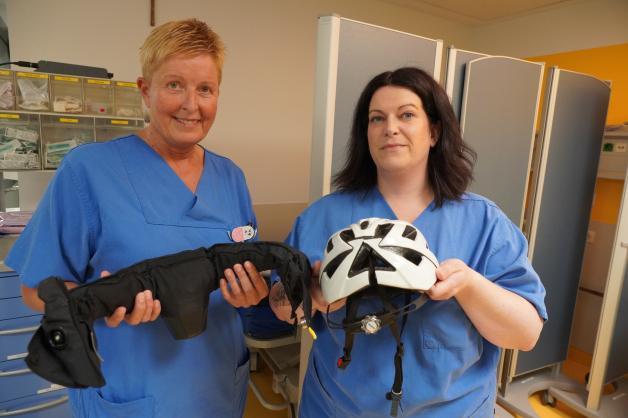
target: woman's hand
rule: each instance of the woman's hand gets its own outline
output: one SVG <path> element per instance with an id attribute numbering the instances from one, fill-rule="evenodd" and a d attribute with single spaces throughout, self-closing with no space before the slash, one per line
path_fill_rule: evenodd
<path id="1" fill-rule="evenodd" d="M 330 305 L 325 300 L 322 295 L 319 278 L 321 262 L 317 260 L 312 267 L 311 280 L 310 295 L 312 302 L 312 317 L 318 311 L 325 313 L 327 312 L 327 307 L 330 306 L 330 312 L 341 308 L 345 304 L 346 299 L 339 300 Z M 281 282 L 277 282 L 272 287 L 270 294 L 269 300 L 271 308 L 277 317 L 281 320 L 293 323 L 291 305 Z M 297 308 L 295 313 L 299 321 L 304 317 L 302 305 Z"/>
<path id="2" fill-rule="evenodd" d="M 512 348 L 527 351 L 532 349 L 537 341 L 544 323 L 533 305 L 522 297 L 490 281 L 458 259 L 451 259 L 443 262 L 436 271 L 437 282 L 427 292 L 430 297 L 435 300 L 445 300 L 454 297 L 460 306 L 481 335 L 490 342 L 502 348 Z"/>
<path id="3" fill-rule="evenodd" d="M 312 280 L 310 292 L 312 300 L 313 316 L 317 310 L 323 313 L 332 312 L 342 308 L 346 303 L 346 298 L 341 299 L 330 304 L 323 298 L 320 282 L 320 270 L 321 262 L 316 260 L 312 268 Z"/>
<path id="4" fill-rule="evenodd" d="M 428 296 L 434 300 L 446 300 L 456 296 L 465 290 L 473 280 L 478 278 L 479 274 L 466 265 L 464 262 L 458 259 L 450 259 L 441 263 L 436 270 L 436 282 L 427 292 Z"/>
<path id="5" fill-rule="evenodd" d="M 130 325 L 137 325 L 144 322 L 151 322 L 157 319 L 161 312 L 161 306 L 159 300 L 153 299 L 151 290 L 145 290 L 147 291 L 140 292 L 136 295 L 133 309 L 131 313 L 127 314 L 125 307 L 117 307 L 111 316 L 105 317 L 105 322 L 108 327 L 113 328 L 118 327 L 123 320 Z M 107 271 L 103 271 L 100 277 L 105 278 L 111 274 Z"/>
<path id="6" fill-rule="evenodd" d="M 220 289 L 225 300 L 235 307 L 247 307 L 256 305 L 264 298 L 268 295 L 269 291 L 268 285 L 256 268 L 250 261 L 245 261 L 244 266 L 237 264 L 231 269 L 224 270 L 225 277 L 220 279 Z"/>
<path id="7" fill-rule="evenodd" d="M 28 287 L 22 284 L 21 287 L 22 300 L 28 307 L 38 312 L 45 312 L 45 305 L 43 301 L 39 297 L 37 291 L 37 287 L 34 288 Z M 71 290 L 79 286 L 79 284 L 75 282 L 69 281 L 64 281 L 65 289 Z"/>

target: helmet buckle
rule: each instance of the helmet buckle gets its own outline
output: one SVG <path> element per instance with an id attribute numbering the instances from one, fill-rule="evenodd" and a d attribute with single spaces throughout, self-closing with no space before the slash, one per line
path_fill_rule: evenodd
<path id="1" fill-rule="evenodd" d="M 365 334 L 375 334 L 380 330 L 382 326 L 382 322 L 377 316 L 373 315 L 366 315 L 361 321 L 361 328 Z"/>

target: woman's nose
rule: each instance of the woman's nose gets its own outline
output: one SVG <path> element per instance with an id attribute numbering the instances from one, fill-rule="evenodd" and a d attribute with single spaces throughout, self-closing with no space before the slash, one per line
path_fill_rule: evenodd
<path id="1" fill-rule="evenodd" d="M 197 92 L 193 91 L 186 90 L 184 100 L 182 104 L 182 108 L 186 110 L 196 110 L 197 106 L 197 98 L 196 93 Z"/>
<path id="2" fill-rule="evenodd" d="M 398 134 L 398 126 L 397 121 L 393 118 L 388 118 L 386 122 L 386 135 L 388 136 L 392 136 Z"/>

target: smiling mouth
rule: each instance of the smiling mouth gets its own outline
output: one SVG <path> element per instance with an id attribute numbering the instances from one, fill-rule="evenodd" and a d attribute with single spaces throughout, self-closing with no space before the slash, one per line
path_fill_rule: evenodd
<path id="1" fill-rule="evenodd" d="M 393 149 L 403 147 L 406 145 L 398 144 L 386 144 L 380 149 Z"/>
<path id="2" fill-rule="evenodd" d="M 175 120 L 185 126 L 194 126 L 200 123 L 200 119 L 186 119 L 174 117 Z"/>

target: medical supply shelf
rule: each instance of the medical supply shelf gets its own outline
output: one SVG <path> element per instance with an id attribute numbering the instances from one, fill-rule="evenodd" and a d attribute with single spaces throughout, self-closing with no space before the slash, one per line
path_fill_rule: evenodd
<path id="1" fill-rule="evenodd" d="M 0 110 L 10 110 L 15 109 L 15 97 L 14 76 L 12 71 L 8 70 L 0 69 Z"/>
<path id="2" fill-rule="evenodd" d="M 41 315 L 31 310 L 23 303 L 20 293 L 20 284 L 18 276 L 14 271 L 0 272 L 0 417 L 13 416 L 24 418 L 65 418 L 71 415 L 69 406 L 67 402 L 67 389 L 62 386 L 50 383 L 31 372 L 24 362 L 27 351 L 27 345 L 34 332 L 38 327 Z"/>
<path id="3" fill-rule="evenodd" d="M 45 111 L 50 110 L 49 74 L 29 72 L 15 72 L 16 96 L 16 109 L 32 111 Z"/>
<path id="4" fill-rule="evenodd" d="M 83 80 L 83 85 L 85 109 L 85 113 L 96 115 L 110 115 L 113 111 L 113 98 L 114 98 L 111 80 L 97 79 L 88 78 Z"/>
<path id="5" fill-rule="evenodd" d="M 138 131 L 144 127 L 144 121 L 140 118 L 129 118 L 115 117 L 108 115 L 71 115 L 62 113 L 15 111 L 0 111 L 0 170 L 27 170 L 54 169 L 58 167 L 61 160 L 71 149 L 83 143 L 109 140 L 116 137 L 125 136 Z"/>
<path id="6" fill-rule="evenodd" d="M 69 75 L 0 69 L 0 110 L 14 110 L 89 115 L 108 115 L 126 118 L 141 118 L 143 114 L 141 95 L 135 82 L 74 76 Z"/>
<path id="7" fill-rule="evenodd" d="M 82 80 L 78 77 L 71 76 L 53 75 L 51 78 L 51 84 L 50 88 L 52 101 L 52 111 L 59 113 L 66 113 L 81 114 L 83 111 L 83 97 Z"/>
<path id="8" fill-rule="evenodd" d="M 115 81 L 113 90 L 114 94 L 114 115 L 121 117 L 138 118 L 142 117 L 143 110 L 141 98 L 136 83 L 132 82 Z"/>
<path id="9" fill-rule="evenodd" d="M 6 170 L 29 169 L 39 169 L 41 166 L 40 151 L 40 114 L 32 113 L 5 112 L 0 114 L 0 169 Z"/>

